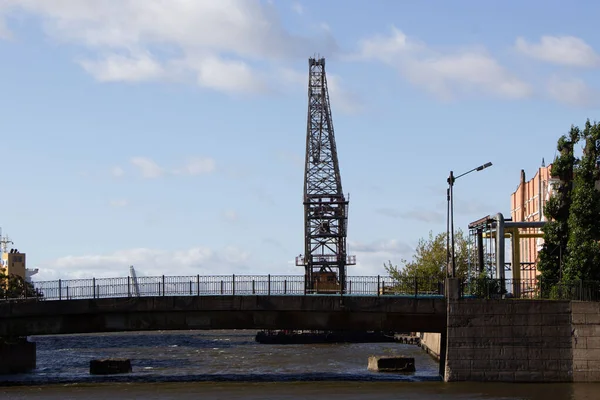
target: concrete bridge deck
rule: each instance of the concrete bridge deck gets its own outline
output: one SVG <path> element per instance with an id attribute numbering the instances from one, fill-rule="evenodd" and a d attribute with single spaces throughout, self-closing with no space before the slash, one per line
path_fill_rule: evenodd
<path id="1" fill-rule="evenodd" d="M 446 302 L 444 298 L 423 298 L 391 296 L 280 295 L 276 296 L 256 295 L 232 296 L 217 295 L 213 296 L 168 296 L 50 301 L 30 301 L 0 302 L 0 336 L 20 336 L 121 331 L 210 329 L 293 329 L 316 330 L 376 330 L 446 332 Z"/>

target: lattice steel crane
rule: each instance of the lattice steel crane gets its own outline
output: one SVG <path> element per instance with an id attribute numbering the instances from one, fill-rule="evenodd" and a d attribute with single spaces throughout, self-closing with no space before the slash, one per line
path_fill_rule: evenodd
<path id="1" fill-rule="evenodd" d="M 325 69 L 325 59 L 309 58 L 308 110 L 304 189 L 305 254 L 296 257 L 296 266 L 305 266 L 305 291 L 311 293 L 317 292 L 342 293 L 346 291 L 346 265 L 356 265 L 355 256 L 348 256 L 346 242 L 347 232 L 348 202 L 343 193 L 331 114 Z"/>

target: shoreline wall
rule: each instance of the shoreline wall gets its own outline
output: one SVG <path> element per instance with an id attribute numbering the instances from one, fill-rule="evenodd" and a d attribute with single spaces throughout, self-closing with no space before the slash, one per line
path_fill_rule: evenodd
<path id="1" fill-rule="evenodd" d="M 444 374 L 444 381 L 545 382 L 600 382 L 600 303 L 594 302 L 543 300 L 498 300 L 465 299 L 448 303 L 447 347 Z"/>
<path id="2" fill-rule="evenodd" d="M 594 302 L 572 302 L 572 327 L 573 349 L 573 382 L 600 382 L 600 303 Z"/>
<path id="3" fill-rule="evenodd" d="M 440 360 L 441 338 L 441 333 L 435 333 L 421 332 L 416 335 L 420 337 L 420 346 L 425 352 L 438 361 Z"/>

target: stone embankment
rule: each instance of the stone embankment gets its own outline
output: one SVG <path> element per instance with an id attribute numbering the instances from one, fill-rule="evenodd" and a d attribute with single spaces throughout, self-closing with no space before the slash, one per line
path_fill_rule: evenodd
<path id="1" fill-rule="evenodd" d="M 589 365 L 598 366 L 592 362 L 600 359 L 600 354 L 596 354 L 593 349 L 582 349 L 578 347 L 600 338 L 598 304 L 567 301 L 535 300 L 496 300 L 465 299 L 448 303 L 447 349 L 444 375 L 446 381 L 540 382 L 579 382 L 593 378 Z M 581 333 L 575 341 L 574 326 Z"/>
<path id="2" fill-rule="evenodd" d="M 572 308 L 572 325 L 573 357 L 573 381 L 578 382 L 600 382 L 600 303 L 573 302 L 571 306 Z"/>

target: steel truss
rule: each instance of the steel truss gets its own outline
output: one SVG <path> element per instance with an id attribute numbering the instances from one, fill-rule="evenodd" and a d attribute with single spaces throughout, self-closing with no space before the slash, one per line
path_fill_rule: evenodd
<path id="1" fill-rule="evenodd" d="M 320 274 L 327 274 L 329 282 L 328 287 L 330 291 L 333 283 L 337 293 L 346 291 L 346 265 L 355 265 L 355 256 L 347 256 L 347 244 L 348 202 L 343 193 L 332 120 L 325 68 L 325 59 L 309 58 L 308 108 L 305 165 L 304 195 L 305 247 L 304 256 L 300 255 L 296 260 L 296 265 L 305 267 L 305 289 L 310 292 L 318 291 Z M 321 287 L 327 284 L 322 282 Z"/>

